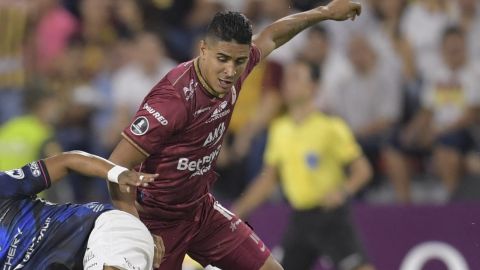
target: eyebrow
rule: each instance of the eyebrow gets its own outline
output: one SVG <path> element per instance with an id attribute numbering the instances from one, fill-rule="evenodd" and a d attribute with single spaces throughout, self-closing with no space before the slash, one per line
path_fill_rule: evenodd
<path id="1" fill-rule="evenodd" d="M 218 54 L 217 52 L 217 56 L 220 56 L 224 57 L 228 59 L 232 59 L 233 58 L 229 55 L 219 52 Z M 239 57 L 236 59 L 234 60 L 244 60 L 248 59 L 248 56 L 242 56 L 240 57 Z"/>

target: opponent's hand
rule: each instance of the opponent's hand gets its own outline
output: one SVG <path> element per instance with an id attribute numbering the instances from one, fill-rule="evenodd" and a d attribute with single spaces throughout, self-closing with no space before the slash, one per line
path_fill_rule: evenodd
<path id="1" fill-rule="evenodd" d="M 154 269 L 155 269 L 159 268 L 162 260 L 164 256 L 165 252 L 165 247 L 163 241 L 163 240 L 160 236 L 152 234 L 152 236 L 154 240 L 155 247 L 154 252 L 154 263 L 153 261 Z"/>
<path id="2" fill-rule="evenodd" d="M 146 187 L 149 183 L 154 181 L 157 176 L 158 178 L 158 174 L 154 174 L 140 173 L 132 171 L 124 171 L 119 175 L 118 180 L 118 184 L 122 187 L 122 191 L 124 190 L 129 191 L 129 186 L 138 187 L 138 186 L 142 186 Z"/>
<path id="3" fill-rule="evenodd" d="M 327 6 L 323 7 L 326 11 L 328 15 L 328 18 L 332 20 L 341 21 L 349 19 L 353 20 L 361 14 L 361 4 L 354 1 L 348 0 L 332 0 Z"/>

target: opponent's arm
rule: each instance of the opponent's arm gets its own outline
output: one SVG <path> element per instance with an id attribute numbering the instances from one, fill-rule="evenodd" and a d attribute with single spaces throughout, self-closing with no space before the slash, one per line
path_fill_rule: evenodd
<path id="1" fill-rule="evenodd" d="M 262 58 L 263 59 L 269 55 L 272 51 L 281 46 L 303 30 L 315 24 L 324 20 L 336 20 L 341 21 L 349 19 L 353 19 L 361 13 L 361 6 L 360 4 L 350 0 L 334 0 L 325 6 L 321 6 L 304 12 L 293 14 L 280 19 L 266 27 L 257 35 L 253 37 L 253 43 L 260 49 Z"/>
<path id="2" fill-rule="evenodd" d="M 115 164 L 98 156 L 81 151 L 71 151 L 69 152 L 65 152 L 48 158 L 44 160 L 45 165 L 49 175 L 52 184 L 59 181 L 70 172 L 73 171 L 87 176 L 104 178 L 104 179 L 108 178 L 110 170 L 115 167 Z M 146 185 L 155 179 L 156 175 L 133 172 L 128 170 L 119 170 L 115 178 L 110 181 L 117 180 L 119 185 L 130 185 L 135 187 L 141 185 Z"/>
<path id="3" fill-rule="evenodd" d="M 146 156 L 125 139 L 123 138 L 115 148 L 109 158 L 109 160 L 119 165 L 130 169 L 139 164 L 143 162 L 146 158 Z M 136 188 L 132 188 L 125 192 L 120 191 L 120 186 L 113 183 L 109 183 L 108 187 L 112 202 L 116 208 L 125 211 L 134 215 L 138 217 L 138 212 L 135 206 Z"/>

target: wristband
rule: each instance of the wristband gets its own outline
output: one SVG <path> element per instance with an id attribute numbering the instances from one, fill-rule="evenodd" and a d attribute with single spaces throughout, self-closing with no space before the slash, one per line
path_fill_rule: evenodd
<path id="1" fill-rule="evenodd" d="M 108 171 L 107 176 L 108 181 L 113 182 L 118 184 L 118 178 L 121 173 L 125 171 L 128 171 L 128 169 L 124 167 L 116 165 Z"/>

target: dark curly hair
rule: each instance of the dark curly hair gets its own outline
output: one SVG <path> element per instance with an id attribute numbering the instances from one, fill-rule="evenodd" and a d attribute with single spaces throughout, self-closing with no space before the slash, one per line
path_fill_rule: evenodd
<path id="1" fill-rule="evenodd" d="M 234 41 L 240 44 L 250 44 L 252 39 L 252 27 L 251 23 L 248 18 L 244 15 L 238 12 L 226 11 L 217 12 L 208 27 L 206 33 L 206 37 L 213 37 L 223 41 L 229 42 Z"/>

